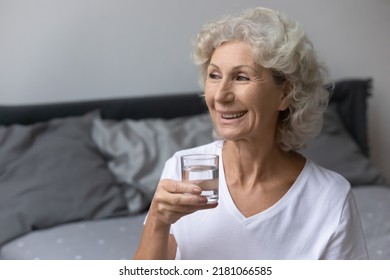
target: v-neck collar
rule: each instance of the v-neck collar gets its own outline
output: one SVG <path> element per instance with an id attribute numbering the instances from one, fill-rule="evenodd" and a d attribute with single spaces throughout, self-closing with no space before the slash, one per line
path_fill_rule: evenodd
<path id="1" fill-rule="evenodd" d="M 303 168 L 295 181 L 288 191 L 272 206 L 260 212 L 255 214 L 248 217 L 244 216 L 237 207 L 232 198 L 229 191 L 227 184 L 223 162 L 223 157 L 222 148 L 225 141 L 221 141 L 218 145 L 218 152 L 220 156 L 219 163 L 220 168 L 219 169 L 220 184 L 219 189 L 219 195 L 226 207 L 237 220 L 245 225 L 250 225 L 253 221 L 257 221 L 267 219 L 275 213 L 279 212 L 286 205 L 290 199 L 299 193 L 299 189 L 303 182 L 307 180 L 307 170 L 309 167 L 309 159 L 306 158 L 305 164 Z"/>

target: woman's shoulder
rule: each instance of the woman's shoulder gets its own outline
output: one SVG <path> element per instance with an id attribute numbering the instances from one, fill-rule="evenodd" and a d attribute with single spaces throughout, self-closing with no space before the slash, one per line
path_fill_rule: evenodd
<path id="1" fill-rule="evenodd" d="M 344 193 L 345 195 L 349 192 L 351 187 L 349 181 L 342 176 L 338 173 L 334 171 L 321 166 L 315 162 L 307 158 L 307 164 L 306 162 L 307 167 L 305 168 L 308 175 L 308 180 L 310 180 L 311 184 L 321 188 L 322 190 L 326 189 L 331 192 L 335 192 L 339 194 Z"/>

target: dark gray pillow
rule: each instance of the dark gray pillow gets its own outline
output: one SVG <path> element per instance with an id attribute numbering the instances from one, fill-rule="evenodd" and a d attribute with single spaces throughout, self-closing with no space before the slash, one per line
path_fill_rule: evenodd
<path id="1" fill-rule="evenodd" d="M 347 131 L 342 123 L 340 118 L 337 112 L 336 103 L 330 103 L 324 115 L 324 122 L 323 127 L 319 135 L 305 148 L 300 152 L 324 167 L 335 171 L 344 176 L 350 182 L 352 186 L 359 185 L 385 184 L 385 180 L 369 158 L 365 156 L 363 152 Z"/>
<path id="2" fill-rule="evenodd" d="M 98 151 L 90 135 L 93 119 L 98 112 L 79 117 L 75 117 L 60 119 L 28 126 L 14 125 L 6 127 L 0 125 L 0 246 L 9 240 L 35 229 L 40 229 L 71 221 L 102 218 L 120 215 L 128 213 L 125 200 L 120 188 L 116 185 L 103 157 Z"/>

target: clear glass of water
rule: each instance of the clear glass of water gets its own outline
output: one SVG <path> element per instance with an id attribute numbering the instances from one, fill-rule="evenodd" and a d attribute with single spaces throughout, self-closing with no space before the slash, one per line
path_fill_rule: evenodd
<path id="1" fill-rule="evenodd" d="M 182 181 L 191 183 L 199 186 L 202 190 L 201 195 L 207 197 L 208 204 L 217 202 L 219 197 L 219 156 L 212 154 L 194 154 L 188 155 L 181 156 Z"/>

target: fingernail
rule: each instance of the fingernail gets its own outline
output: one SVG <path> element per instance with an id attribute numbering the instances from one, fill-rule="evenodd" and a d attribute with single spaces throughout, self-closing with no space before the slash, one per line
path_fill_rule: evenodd
<path id="1" fill-rule="evenodd" d="M 194 193 L 201 193 L 202 192 L 201 188 L 197 187 L 196 187 L 193 189 Z"/>
<path id="2" fill-rule="evenodd" d="M 206 203 L 207 203 L 207 198 L 203 197 L 200 197 L 199 199 L 199 203 L 203 203 L 201 204 Z"/>

